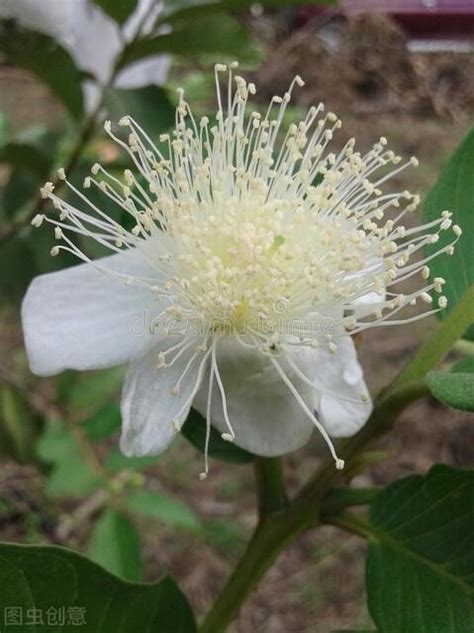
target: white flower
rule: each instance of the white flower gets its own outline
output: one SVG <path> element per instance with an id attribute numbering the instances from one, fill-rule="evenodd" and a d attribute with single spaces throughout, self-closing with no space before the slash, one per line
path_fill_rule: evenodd
<path id="1" fill-rule="evenodd" d="M 254 112 L 245 117 L 248 98 L 256 88 L 233 74 L 235 63 L 228 70 L 228 86 L 222 91 L 217 77 L 228 68 L 218 63 L 216 70 L 218 109 L 215 124 L 205 117 L 196 122 L 181 92 L 174 133 L 161 135 L 159 149 L 135 121 L 125 116 L 119 123 L 130 130 L 126 144 L 105 123 L 107 132 L 130 156 L 136 171 L 125 170 L 122 180 L 96 163 L 83 185 L 97 188 L 116 204 L 117 215 L 107 215 L 66 179 L 66 184 L 81 200 L 83 211 L 56 196 L 50 182 L 41 190 L 59 212 L 58 220 L 39 214 L 32 224 L 53 223 L 59 243 L 51 252 L 70 251 L 88 263 L 35 278 L 24 300 L 23 323 L 31 370 L 43 376 L 68 368 L 87 369 L 130 363 L 122 395 L 123 432 L 120 446 L 127 455 L 157 454 L 166 449 L 193 406 L 206 417 L 208 436 L 212 423 L 225 438 L 259 455 L 280 455 L 304 445 L 316 427 L 330 447 L 338 468 L 342 467 L 329 437 L 351 436 L 365 423 L 372 407 L 350 334 L 400 321 L 393 318 L 405 305 L 431 301 L 430 290 L 440 291 L 444 280 L 427 281 L 429 270 L 421 248 L 451 226 L 449 211 L 430 224 L 407 229 L 400 223 L 405 214 L 415 209 L 419 198 L 406 192 L 383 194 L 380 185 L 416 160 L 399 165 L 401 159 L 386 149 L 383 138 L 365 156 L 355 152 L 352 139 L 335 156 L 327 148 L 340 122 L 333 113 L 323 114 L 324 106 L 312 107 L 304 120 L 291 126 L 280 144 L 278 137 L 293 87 L 304 82 L 297 76 L 283 98 L 274 97 L 265 115 Z M 86 235 L 116 254 L 91 263 L 80 245 Z M 421 288 L 406 295 L 399 293 L 399 282 L 421 274 Z M 118 221 L 125 211 L 134 223 L 129 231 Z M 396 210 L 393 219 L 384 219 L 390 209 Z"/>
<path id="2" fill-rule="evenodd" d="M 115 60 L 123 48 L 124 43 L 131 40 L 139 27 L 144 36 L 148 33 L 162 8 L 162 3 L 155 0 L 139 0 L 136 9 L 121 27 L 90 0 L 2 0 L 0 8 L 0 18 L 16 18 L 25 27 L 42 32 L 55 38 L 70 53 L 78 68 L 92 74 L 96 81 L 84 80 L 83 88 L 87 109 L 92 110 L 97 102 L 101 86 L 106 84 L 111 74 Z M 160 84 L 165 81 L 169 66 L 169 57 L 164 55 L 156 55 L 129 65 L 119 73 L 114 83 L 117 88 L 134 88 L 152 84 Z"/>

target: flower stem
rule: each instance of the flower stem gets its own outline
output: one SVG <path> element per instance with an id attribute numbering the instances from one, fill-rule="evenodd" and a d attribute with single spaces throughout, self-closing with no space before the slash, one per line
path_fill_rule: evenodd
<path id="1" fill-rule="evenodd" d="M 372 503 L 381 490 L 377 488 L 335 488 L 329 492 L 325 500 L 321 512 L 325 519 L 329 516 L 338 515 L 345 509 L 353 506 L 366 505 Z"/>
<path id="2" fill-rule="evenodd" d="M 266 514 L 278 511 L 284 508 L 288 505 L 288 498 L 286 493 L 283 470 L 280 457 L 255 457 L 255 470 L 257 494 L 259 516 L 265 516 Z"/>
<path id="3" fill-rule="evenodd" d="M 247 597 L 284 547 L 302 528 L 286 510 L 263 518 L 258 525 L 242 557 L 218 598 L 200 626 L 199 633 L 223 633 L 233 620 Z"/>
<path id="4" fill-rule="evenodd" d="M 330 523 L 353 534 L 355 534 L 363 538 L 368 539 L 371 535 L 370 527 L 368 522 L 363 520 L 361 517 L 357 517 L 349 513 L 343 513 L 333 519 L 329 520 Z"/>

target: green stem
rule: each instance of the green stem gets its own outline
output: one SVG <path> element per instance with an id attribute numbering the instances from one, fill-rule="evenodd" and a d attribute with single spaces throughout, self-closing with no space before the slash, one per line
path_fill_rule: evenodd
<path id="1" fill-rule="evenodd" d="M 371 536 L 371 532 L 369 524 L 361 518 L 349 513 L 343 513 L 335 517 L 331 518 L 327 521 L 332 525 L 339 527 L 353 534 L 356 534 L 365 539 L 367 539 Z"/>
<path id="2" fill-rule="evenodd" d="M 321 511 L 321 515 L 326 519 L 327 516 L 339 515 L 345 508 L 361 505 L 371 504 L 380 492 L 379 488 L 335 488 L 329 492 L 324 501 Z"/>
<path id="3" fill-rule="evenodd" d="M 245 552 L 221 593 L 199 628 L 199 633 L 223 633 L 234 619 L 244 601 L 254 588 L 286 544 L 301 531 L 302 527 L 288 511 L 264 517 L 258 525 L 249 543 Z"/>
<path id="4" fill-rule="evenodd" d="M 284 508 L 288 505 L 288 498 L 286 492 L 282 464 L 279 457 L 272 457 L 268 458 L 260 457 L 255 457 L 255 468 L 256 484 L 259 515 L 263 516 L 270 513 L 278 511 Z"/>

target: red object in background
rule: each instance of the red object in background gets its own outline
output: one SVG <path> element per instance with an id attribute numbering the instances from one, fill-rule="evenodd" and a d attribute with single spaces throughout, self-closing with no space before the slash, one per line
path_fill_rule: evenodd
<path id="1" fill-rule="evenodd" d="M 340 0 L 339 5 L 330 11 L 335 14 L 352 16 L 364 13 L 379 13 L 391 16 L 401 25 L 411 39 L 453 39 L 474 40 L 474 0 Z M 329 9 L 310 7 L 303 7 L 297 15 L 297 23 L 301 24 Z"/>

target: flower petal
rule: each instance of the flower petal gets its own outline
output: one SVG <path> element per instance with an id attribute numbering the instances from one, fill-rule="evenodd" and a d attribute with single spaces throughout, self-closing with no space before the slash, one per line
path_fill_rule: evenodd
<path id="1" fill-rule="evenodd" d="M 44 0 L 39 3 L 35 0 L 3 0 L 0 4 L 0 19 L 7 18 L 11 18 L 17 20 L 24 27 L 59 38 L 61 34 L 67 30 L 71 21 L 72 3 L 66 2 L 59 2 L 56 0 Z"/>
<path id="2" fill-rule="evenodd" d="M 365 295 L 354 300 L 351 305 L 355 318 L 362 318 L 369 315 L 372 315 L 378 306 L 382 307 L 386 300 L 386 295 L 385 291 L 382 295 L 374 291 L 368 293 Z"/>
<path id="3" fill-rule="evenodd" d="M 67 368 L 83 370 L 109 367 L 123 363 L 142 355 L 154 342 L 149 327 L 152 320 L 161 310 L 159 301 L 148 288 L 124 284 L 123 280 L 99 270 L 99 266 L 111 271 L 131 275 L 149 276 L 158 274 L 144 258 L 134 251 L 128 251 L 106 258 L 37 277 L 32 282 L 23 301 L 22 318 L 26 347 L 31 369 L 36 374 L 45 376 L 57 373 Z"/>
<path id="4" fill-rule="evenodd" d="M 230 339 L 223 339 L 217 346 L 217 363 L 225 390 L 229 418 L 236 435 L 235 444 L 257 455 L 266 456 L 281 455 L 295 450 L 306 444 L 313 431 L 314 426 L 278 374 L 268 357 L 257 350 L 249 349 Z M 230 433 L 224 418 L 221 395 L 214 379 L 211 413 L 211 423 L 222 433 Z M 279 358 L 279 362 L 307 404 L 311 405 L 313 398 L 312 388 L 299 379 L 288 366 L 283 357 Z M 209 371 L 192 405 L 205 417 L 206 411 L 209 375 Z M 301 370 L 309 374 L 313 355 L 303 348 L 294 358 Z"/>
<path id="5" fill-rule="evenodd" d="M 123 425 L 120 446 L 123 453 L 128 456 L 138 456 L 159 454 L 167 448 L 176 434 L 174 419 L 181 425 L 187 416 L 191 405 L 191 396 L 199 377 L 199 366 L 203 359 L 201 355 L 196 358 L 180 383 L 179 392 L 175 395 L 171 390 L 176 386 L 190 359 L 195 353 L 193 346 L 187 350 L 169 367 L 158 367 L 159 353 L 173 344 L 169 342 L 163 347 L 163 342 L 129 367 L 123 386 L 121 408 Z"/>
<path id="6" fill-rule="evenodd" d="M 357 432 L 366 422 L 372 410 L 370 396 L 363 378 L 363 372 L 358 362 L 353 340 L 348 336 L 337 339 L 337 349 L 334 354 L 324 347 L 319 348 L 317 352 L 317 389 L 320 393 L 316 400 L 317 415 L 331 437 L 348 437 Z"/>

